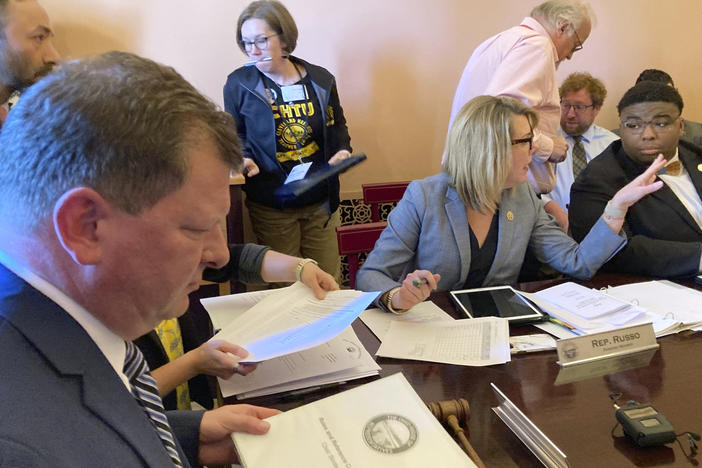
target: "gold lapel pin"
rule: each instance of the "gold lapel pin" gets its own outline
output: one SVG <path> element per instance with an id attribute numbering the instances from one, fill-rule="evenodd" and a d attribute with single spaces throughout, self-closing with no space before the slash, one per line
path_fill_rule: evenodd
<path id="1" fill-rule="evenodd" d="M 507 220 L 512 221 L 514 220 L 514 215 L 512 211 L 507 211 L 506 216 Z"/>
<path id="2" fill-rule="evenodd" d="M 702 164 L 698 164 L 697 169 L 700 172 L 702 172 Z"/>

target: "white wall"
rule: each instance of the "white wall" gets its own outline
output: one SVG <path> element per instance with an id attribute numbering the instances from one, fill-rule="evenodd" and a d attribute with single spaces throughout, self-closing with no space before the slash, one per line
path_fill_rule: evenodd
<path id="1" fill-rule="evenodd" d="M 518 23 L 536 3 L 519 0 L 381 0 L 289 0 L 285 2 L 296 21 L 301 34 L 295 54 L 335 73 L 355 150 L 367 152 L 370 160 L 342 177 L 342 195 L 357 195 L 361 183 L 420 178 L 438 172 L 453 92 L 472 49 L 489 36 Z M 221 105 L 221 89 L 227 74 L 246 60 L 234 42 L 237 17 L 248 2 L 231 0 L 40 0 L 53 20 L 59 52 L 71 58 L 112 49 L 130 50 L 174 67 L 206 94 Z M 697 84 L 701 76 L 702 42 L 699 37 L 702 2 L 698 0 L 590 0 L 599 20 L 584 48 L 558 70 L 560 80 L 572 71 L 588 71 L 604 81 L 610 93 L 597 122 L 608 128 L 617 126 L 616 103 L 643 68 L 662 68 L 672 75 L 686 102 L 685 117 L 702 122 L 702 89 Z"/>

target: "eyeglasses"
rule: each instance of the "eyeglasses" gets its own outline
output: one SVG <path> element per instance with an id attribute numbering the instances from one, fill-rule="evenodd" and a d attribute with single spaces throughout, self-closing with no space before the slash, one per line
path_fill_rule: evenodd
<path id="1" fill-rule="evenodd" d="M 641 134 L 647 126 L 650 126 L 655 133 L 661 132 L 662 133 L 669 131 L 673 129 L 673 124 L 677 121 L 680 116 L 673 119 L 665 117 L 657 118 L 650 121 L 643 121 L 639 119 L 630 119 L 621 122 L 622 129 L 623 129 L 633 134 Z"/>
<path id="2" fill-rule="evenodd" d="M 253 44 L 260 50 L 266 50 L 268 47 L 268 40 L 273 37 L 278 36 L 278 33 L 268 36 L 260 36 L 255 38 L 254 41 L 247 41 L 242 39 L 242 43 L 245 51 L 250 52 L 253 48 Z"/>
<path id="3" fill-rule="evenodd" d="M 529 150 L 532 150 L 533 140 L 534 136 L 533 134 L 525 138 L 517 139 L 512 139 L 511 142 L 512 145 L 517 145 L 527 143 L 529 144 Z"/>
<path id="4" fill-rule="evenodd" d="M 583 45 L 581 40 L 580 40 L 576 30 L 574 26 L 573 27 L 573 32 L 575 36 L 576 41 L 576 45 L 573 48 L 573 53 L 583 49 Z"/>
<path id="5" fill-rule="evenodd" d="M 564 114 L 569 112 L 571 108 L 577 113 L 578 113 L 582 112 L 588 108 L 593 107 L 594 107 L 594 104 L 590 105 L 578 104 L 572 104 L 565 102 L 561 102 L 560 104 L 561 110 Z"/>

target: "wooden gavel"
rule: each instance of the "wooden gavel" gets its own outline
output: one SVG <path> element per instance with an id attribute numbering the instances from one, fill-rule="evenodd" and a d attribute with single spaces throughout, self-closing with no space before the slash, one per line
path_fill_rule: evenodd
<path id="1" fill-rule="evenodd" d="M 485 468 L 484 464 L 468 440 L 466 433 L 468 433 L 468 422 L 470 418 L 470 409 L 467 400 L 462 398 L 458 400 L 450 400 L 435 402 L 428 402 L 427 406 L 432 414 L 442 423 L 450 427 L 462 448 L 479 468 Z M 465 429 L 460 425 L 465 424 Z"/>

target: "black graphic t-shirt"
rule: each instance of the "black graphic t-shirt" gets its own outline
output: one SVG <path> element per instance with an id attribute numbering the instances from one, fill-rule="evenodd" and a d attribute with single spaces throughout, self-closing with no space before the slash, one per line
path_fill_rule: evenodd
<path id="1" fill-rule="evenodd" d="M 275 121 L 276 157 L 288 174 L 297 164 L 312 162 L 321 162 L 323 158 L 321 147 L 323 135 L 323 118 L 317 97 L 314 92 L 309 75 L 294 84 L 304 86 L 306 98 L 287 102 L 283 100 L 283 95 L 279 86 L 267 77 L 263 76 L 264 83 L 270 94 L 269 98 L 273 101 L 271 107 Z"/>

